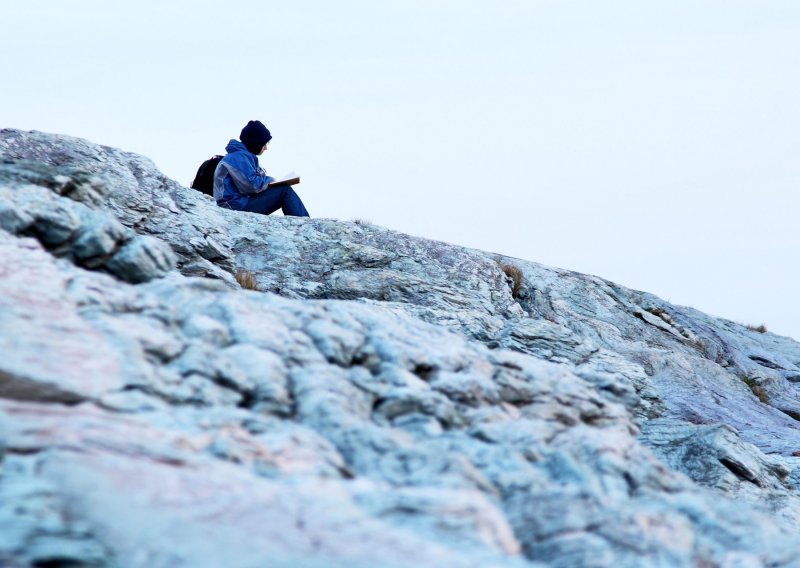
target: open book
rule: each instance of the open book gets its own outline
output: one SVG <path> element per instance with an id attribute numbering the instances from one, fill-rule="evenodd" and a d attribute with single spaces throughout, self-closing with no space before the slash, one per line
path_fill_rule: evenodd
<path id="1" fill-rule="evenodd" d="M 280 178 L 276 178 L 276 180 L 268 184 L 268 187 L 271 187 L 281 185 L 294 185 L 300 183 L 300 177 L 293 171 Z"/>

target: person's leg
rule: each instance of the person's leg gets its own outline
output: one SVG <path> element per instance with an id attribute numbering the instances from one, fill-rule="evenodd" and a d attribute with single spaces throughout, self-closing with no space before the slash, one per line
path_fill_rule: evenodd
<path id="1" fill-rule="evenodd" d="M 300 198 L 291 186 L 278 186 L 285 189 L 285 191 L 282 208 L 282 212 L 286 215 L 304 217 L 309 217 L 309 214 Z"/>
<path id="2" fill-rule="evenodd" d="M 299 197 L 289 185 L 270 188 L 260 193 L 249 196 L 248 201 L 242 210 L 250 212 L 265 214 L 270 214 L 280 208 L 285 215 L 300 216 L 309 217 L 308 213 Z"/>
<path id="3" fill-rule="evenodd" d="M 244 211 L 268 215 L 280 208 L 282 205 L 282 196 L 280 191 L 275 191 L 275 188 L 264 191 L 260 193 L 248 196 L 248 200 L 240 210 Z"/>

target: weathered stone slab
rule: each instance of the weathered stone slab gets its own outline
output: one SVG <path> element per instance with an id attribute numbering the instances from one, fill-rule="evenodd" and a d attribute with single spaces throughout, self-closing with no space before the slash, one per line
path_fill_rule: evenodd
<path id="1" fill-rule="evenodd" d="M 798 466 L 800 346 L 793 340 L 751 330 L 594 277 L 405 235 L 378 227 L 334 220 L 269 217 L 221 210 L 203 196 L 167 179 L 146 158 L 68 137 L 0 129 L 0 565 L 171 566 L 798 566 Z M 256 272 L 260 292 L 240 291 L 233 276 L 236 266 Z"/>

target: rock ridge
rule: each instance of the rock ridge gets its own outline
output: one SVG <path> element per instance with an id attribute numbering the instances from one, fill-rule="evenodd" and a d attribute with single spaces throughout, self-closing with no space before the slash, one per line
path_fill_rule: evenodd
<path id="1" fill-rule="evenodd" d="M 68 136 L 0 129 L 0 547 L 2 566 L 422 566 L 799 566 L 799 422 L 800 345 L 591 276 L 415 237 L 363 223 L 241 214 L 216 208 L 210 199 L 165 177 L 144 157 Z M 254 274 L 258 291 L 244 291 L 235 282 L 237 268 Z M 501 265 L 515 265 L 523 278 L 517 286 Z"/>

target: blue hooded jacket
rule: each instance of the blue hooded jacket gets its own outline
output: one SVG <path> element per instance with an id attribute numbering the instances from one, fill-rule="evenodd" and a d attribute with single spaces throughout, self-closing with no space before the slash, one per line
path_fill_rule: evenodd
<path id="1" fill-rule="evenodd" d="M 219 162 L 214 175 L 214 198 L 218 205 L 226 206 L 235 209 L 242 209 L 247 203 L 250 195 L 264 191 L 275 178 L 268 176 L 264 170 L 260 167 L 257 156 L 251 152 L 238 140 L 232 139 L 226 147 L 227 155 Z"/>

